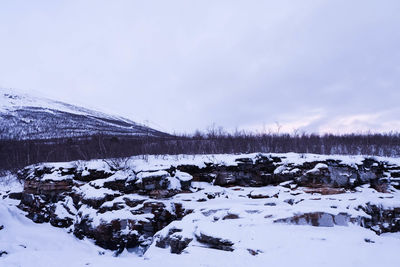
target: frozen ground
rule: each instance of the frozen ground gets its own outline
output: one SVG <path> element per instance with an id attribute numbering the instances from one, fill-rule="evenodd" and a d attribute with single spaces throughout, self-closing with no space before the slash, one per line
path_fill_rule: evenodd
<path id="1" fill-rule="evenodd" d="M 47 223 L 37 224 L 25 217 L 25 213 L 15 206 L 20 202 L 6 197 L 8 191 L 17 192 L 22 190 L 22 186 L 11 175 L 0 185 L 0 266 L 181 266 L 362 266 L 376 266 L 395 267 L 400 266 L 398 254 L 400 246 L 400 233 L 389 233 L 378 235 L 373 231 L 362 227 L 345 219 L 322 220 L 326 225 L 318 227 L 312 226 L 305 222 L 298 225 L 289 224 L 282 221 L 295 215 L 316 212 L 337 216 L 343 212 L 355 220 L 360 217 L 369 217 L 357 207 L 368 203 L 387 208 L 400 207 L 400 194 L 398 190 L 392 189 L 385 193 L 380 193 L 366 185 L 360 186 L 355 190 L 332 195 L 323 195 L 309 191 L 302 187 L 291 188 L 284 184 L 280 186 L 250 187 L 221 187 L 202 182 L 191 182 L 191 192 L 177 194 L 170 199 L 157 201 L 182 203 L 184 208 L 194 211 L 179 221 L 175 221 L 156 234 L 150 247 L 142 257 L 133 251 L 125 251 L 116 258 L 114 252 L 100 248 L 88 239 L 80 240 L 76 238 L 65 229 L 56 228 Z M 128 166 L 144 172 L 136 178 L 146 179 L 146 171 L 159 170 L 171 165 L 184 164 L 203 165 L 205 159 L 228 165 L 235 165 L 235 159 L 243 156 L 209 156 L 191 157 L 151 157 L 148 161 L 133 157 Z M 156 247 L 157 242 L 170 235 L 172 229 L 180 229 L 174 236 L 193 240 L 181 254 L 171 254 L 169 248 Z M 82 191 L 92 197 L 108 193 L 109 189 L 101 187 L 107 179 L 119 181 L 122 171 L 108 178 L 92 181 L 80 187 Z M 109 165 L 101 161 L 50 164 L 54 166 L 81 166 L 83 171 L 93 169 L 108 169 Z M 289 154 L 285 164 L 302 162 L 327 159 L 323 156 Z M 210 248 L 210 243 L 198 242 L 201 236 L 218 239 L 216 246 L 224 245 L 226 250 Z M 362 157 L 342 157 L 349 165 L 361 163 Z M 118 216 L 120 210 L 94 215 L 103 216 Z M 59 181 L 61 176 L 55 174 L 44 177 L 50 180 Z M 117 198 L 102 204 L 110 207 L 121 198 Z M 390 159 L 391 164 L 398 164 L 398 159 Z M 189 178 L 180 173 L 182 181 Z M 139 200 L 143 196 L 131 195 Z"/>
<path id="2" fill-rule="evenodd" d="M 356 226 L 315 227 L 278 224 L 249 220 L 224 224 L 217 227 L 209 226 L 211 230 L 219 233 L 228 234 L 242 240 L 244 247 L 253 247 L 263 251 L 259 255 L 253 256 L 243 249 L 232 252 L 208 249 L 200 246 L 190 246 L 186 253 L 179 255 L 172 254 L 164 249 L 153 247 L 143 257 L 139 257 L 135 254 L 126 252 L 118 257 L 113 257 L 112 252 L 106 251 L 94 245 L 88 240 L 79 240 L 61 229 L 55 228 L 47 224 L 36 224 L 24 217 L 23 212 L 17 209 L 14 204 L 6 201 L 1 201 L 0 208 L 0 222 L 4 227 L 0 233 L 0 249 L 9 253 L 0 258 L 0 266 L 42 267 L 65 266 L 232 266 L 353 266 L 380 266 L 395 267 L 399 266 L 398 251 L 400 244 L 400 234 L 393 234 L 375 235 L 372 231 Z M 364 242 L 366 238 L 376 243 Z"/>

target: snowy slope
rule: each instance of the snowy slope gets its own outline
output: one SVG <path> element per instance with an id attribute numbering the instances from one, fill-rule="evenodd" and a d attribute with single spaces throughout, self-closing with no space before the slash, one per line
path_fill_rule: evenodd
<path id="1" fill-rule="evenodd" d="M 142 136 L 146 135 L 153 136 L 166 136 L 163 133 L 136 123 L 122 117 L 114 116 L 61 102 L 20 93 L 9 89 L 0 89 L 0 137 L 6 139 L 12 138 L 33 139 L 41 139 L 56 138 L 76 136 L 88 136 L 100 133 L 105 135 Z"/>

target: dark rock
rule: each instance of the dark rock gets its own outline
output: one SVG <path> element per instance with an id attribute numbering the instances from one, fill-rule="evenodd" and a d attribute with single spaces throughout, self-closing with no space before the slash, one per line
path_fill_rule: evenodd
<path id="1" fill-rule="evenodd" d="M 67 228 L 73 225 L 74 224 L 74 220 L 71 218 L 60 218 L 56 216 L 50 216 L 50 220 L 49 221 L 52 226 L 62 228 Z"/>
<path id="2" fill-rule="evenodd" d="M 248 252 L 253 256 L 255 256 L 259 254 L 260 253 L 261 253 L 263 252 L 259 250 L 247 249 Z"/>
<path id="3" fill-rule="evenodd" d="M 281 162 L 281 158 L 277 157 L 270 157 L 262 155 L 258 155 L 254 161 L 250 158 L 242 158 L 236 159 L 237 166 L 222 166 L 208 163 L 204 169 L 193 165 L 181 165 L 177 167 L 178 170 L 189 173 L 194 177 L 194 181 L 203 181 L 210 182 L 214 181 L 214 185 L 225 186 L 257 186 L 276 185 L 283 182 L 295 181 L 303 186 L 316 187 L 325 186 L 350 189 L 378 178 L 385 170 L 384 164 L 371 159 L 366 159 L 362 165 L 358 166 L 359 170 L 351 166 L 344 164 L 340 161 L 336 160 L 332 160 L 308 162 L 298 166 L 293 164 L 286 166 L 287 171 L 275 173 L 274 172 Z M 314 172 L 309 172 L 318 164 L 323 164 L 327 166 L 319 169 Z"/>
<path id="4" fill-rule="evenodd" d="M 342 188 L 338 188 L 326 186 L 320 186 L 322 187 L 307 188 L 303 188 L 304 192 L 312 194 L 316 194 L 315 193 L 323 195 L 328 195 L 341 194 L 346 193 L 346 189 Z"/>
<path id="5" fill-rule="evenodd" d="M 36 180 L 26 180 L 24 184 L 24 193 L 38 194 L 42 195 L 55 196 L 63 192 L 67 192 L 71 191 L 74 184 L 73 183 L 72 179 L 57 181 L 43 181 L 35 179 Z"/>
<path id="6" fill-rule="evenodd" d="M 301 175 L 298 173 L 294 173 L 288 172 L 290 173 L 269 174 L 265 174 L 266 182 L 267 185 L 276 185 L 285 182 L 293 181 L 298 177 Z"/>
<path id="7" fill-rule="evenodd" d="M 156 246 L 162 248 L 166 248 L 170 247 L 170 252 L 174 254 L 181 254 L 182 252 L 189 244 L 193 239 L 189 238 L 186 238 L 182 237 L 179 233 L 183 230 L 175 228 L 171 228 L 173 229 L 170 229 L 166 237 L 161 238 L 157 239 L 156 244 Z"/>
<path id="8" fill-rule="evenodd" d="M 95 240 L 96 244 L 106 249 L 116 250 L 118 254 L 125 249 L 134 248 L 139 246 L 145 248 L 149 245 L 151 240 L 155 233 L 159 231 L 175 220 L 181 219 L 186 213 L 180 204 L 175 204 L 173 208 L 175 212 L 171 213 L 164 203 L 151 201 L 143 202 L 140 200 L 129 200 L 130 205 L 135 205 L 144 204 L 141 208 L 134 210 L 134 214 L 154 214 L 153 218 L 149 219 L 145 221 L 125 219 L 121 220 L 114 220 L 110 222 L 105 222 L 94 228 L 92 227 L 91 218 L 85 217 L 79 219 L 74 226 L 74 234 L 79 238 L 87 237 Z M 177 248 L 182 245 L 174 244 Z"/>
<path id="9" fill-rule="evenodd" d="M 120 210 L 126 207 L 124 204 L 125 203 L 113 203 L 113 205 L 112 206 L 100 207 L 98 210 L 99 213 L 103 213 L 111 211 Z"/>
<path id="10" fill-rule="evenodd" d="M 246 164 L 246 169 L 241 168 L 241 170 L 232 170 L 232 168 L 236 168 L 240 169 L 240 167 L 231 167 L 231 170 L 223 170 L 216 172 L 216 177 L 214 185 L 225 186 L 235 186 L 233 185 L 242 186 L 259 186 L 266 185 L 270 176 L 256 171 L 255 169 L 252 169 L 252 165 L 248 166 Z"/>
<path id="11" fill-rule="evenodd" d="M 189 238 L 183 238 L 180 236 L 173 236 L 170 241 L 170 248 L 171 248 L 170 252 L 174 254 L 181 254 L 182 252 L 189 244 L 193 239 Z"/>
<path id="12" fill-rule="evenodd" d="M 216 177 L 214 184 L 215 185 L 223 186 L 232 185 L 236 185 L 237 183 L 236 175 L 234 173 L 226 172 L 219 172 Z"/>
<path id="13" fill-rule="evenodd" d="M 113 194 L 105 194 L 101 197 L 97 198 L 81 198 L 81 201 L 82 203 L 94 208 L 97 209 L 103 204 L 108 201 L 111 201 L 117 197 L 121 196 L 123 194 L 115 193 Z"/>
<path id="14" fill-rule="evenodd" d="M 139 200 L 127 198 L 126 197 L 122 199 L 125 201 L 126 205 L 127 205 L 132 208 L 133 208 L 139 205 L 144 203 L 145 201 L 146 200 L 142 199 Z"/>
<path id="15" fill-rule="evenodd" d="M 150 198 L 157 199 L 164 199 L 169 198 L 179 193 L 181 193 L 181 191 L 175 190 L 153 190 L 151 191 L 146 193 Z"/>
<path id="16" fill-rule="evenodd" d="M 174 228 L 170 228 L 167 235 L 165 238 L 161 238 L 157 240 L 156 241 L 156 246 L 160 248 L 167 248 L 169 245 L 168 241 L 170 241 L 167 238 L 175 233 L 183 232 L 182 231 L 182 229 Z"/>
<path id="17" fill-rule="evenodd" d="M 22 196 L 23 192 L 13 192 L 8 195 L 8 196 L 10 199 L 21 200 L 22 198 Z"/>
<path id="18" fill-rule="evenodd" d="M 278 198 L 279 194 L 279 192 L 274 193 L 276 194 L 265 192 L 255 192 L 253 191 L 248 194 L 248 197 L 252 199 L 261 199 L 274 198 Z"/>
<path id="19" fill-rule="evenodd" d="M 133 193 L 138 190 L 135 187 L 127 189 L 126 180 L 117 180 L 115 181 L 104 182 L 104 187 L 112 190 L 121 192 L 126 193 Z"/>
<path id="20" fill-rule="evenodd" d="M 193 181 L 207 182 L 211 183 L 215 178 L 214 172 L 215 168 L 213 165 L 208 165 L 204 168 L 199 168 L 198 166 L 192 165 L 178 165 L 176 169 L 180 171 L 185 172 L 193 176 Z"/>
<path id="21" fill-rule="evenodd" d="M 322 212 L 315 212 L 311 213 L 307 213 L 294 216 L 289 218 L 279 219 L 273 222 L 280 223 L 287 223 L 301 225 L 308 225 L 324 227 L 331 227 L 337 225 L 343 226 L 348 225 L 348 223 L 352 221 L 350 215 L 344 213 L 340 213 L 337 215 L 333 215 L 328 213 Z"/>
<path id="22" fill-rule="evenodd" d="M 294 199 L 287 199 L 285 200 L 284 201 L 284 202 L 290 204 L 288 205 L 292 205 L 296 202 L 295 201 Z"/>
<path id="23" fill-rule="evenodd" d="M 25 182 L 24 191 L 20 193 L 12 193 L 8 197 L 21 200 L 19 207 L 27 213 L 27 217 L 38 223 L 48 222 L 57 227 L 69 227 L 79 239 L 86 237 L 94 240 L 96 244 L 104 248 L 115 250 L 118 254 L 126 248 L 147 248 L 155 234 L 175 220 L 179 220 L 192 211 L 185 210 L 180 203 L 165 203 L 153 199 L 166 199 L 191 188 L 191 181 L 181 181 L 181 190 L 169 190 L 170 177 L 176 177 L 177 170 L 193 175 L 193 181 L 202 181 L 225 187 L 236 186 L 246 187 L 251 186 L 255 187 L 280 184 L 290 189 L 304 185 L 306 193 L 315 193 L 326 195 L 343 193 L 359 185 L 368 183 L 379 192 L 387 192 L 392 187 L 400 186 L 400 167 L 392 166 L 374 159 L 366 159 L 356 168 L 345 164 L 337 160 L 329 160 L 309 162 L 300 165 L 292 164 L 282 165 L 282 158 L 263 155 L 257 155 L 255 159 L 249 158 L 240 158 L 236 160 L 237 166 L 225 166 L 207 162 L 203 168 L 192 165 L 181 165 L 162 172 L 147 173 L 140 178 L 140 173 L 120 179 L 104 182 L 104 187 L 114 191 L 94 199 L 86 197 L 80 187 L 94 180 L 107 178 L 114 174 L 116 170 L 111 172 L 92 170 L 86 170 L 89 174 L 82 177 L 82 171 L 75 168 L 52 168 L 45 166 L 28 167 L 17 174 Z M 361 207 L 372 218 L 353 218 L 346 213 L 332 214 L 320 212 L 302 214 L 274 221 L 288 223 L 330 227 L 336 225 L 346 225 L 350 223 L 356 223 L 379 233 L 400 231 L 400 208 L 390 209 L 372 205 Z M 91 224 L 94 219 L 76 211 L 84 204 L 94 209 L 99 214 L 124 209 L 132 210 L 133 214 L 143 215 L 152 214 L 148 220 L 132 219 L 120 219 L 104 222 L 95 227 Z M 193 239 L 181 235 L 180 230 L 172 230 L 167 236 L 156 241 L 156 245 L 162 247 L 170 247 L 172 253 L 181 253 Z M 233 251 L 233 242 L 199 233 L 195 239 L 211 248 Z M 208 193 L 198 202 L 228 196 L 221 192 Z M 139 199 L 123 198 L 108 205 L 102 205 L 124 194 L 140 194 Z M 60 204 L 71 216 L 59 218 L 56 213 L 56 209 Z M 221 219 L 239 219 L 237 214 L 229 214 Z M 55 174 L 56 179 L 42 179 L 47 174 Z M 267 195 L 249 194 L 250 198 L 263 198 Z M 297 204 L 294 199 L 287 199 L 286 202 L 291 205 Z M 260 251 L 248 249 L 250 254 L 255 255 Z M 273 202 L 264 204 L 270 206 L 277 205 Z M 317 164 L 322 164 L 316 170 Z"/>
<path id="24" fill-rule="evenodd" d="M 238 162 L 238 164 L 242 164 L 251 165 L 253 164 L 253 159 L 251 158 L 239 158 L 235 159 L 235 162 Z"/>
<path id="25" fill-rule="evenodd" d="M 323 162 L 304 163 L 302 167 L 305 171 L 303 175 L 295 180 L 302 186 L 315 187 L 334 187 L 351 188 L 355 186 L 355 183 L 359 177 L 357 170 L 354 168 L 340 163 L 332 160 L 328 160 Z"/>
<path id="26" fill-rule="evenodd" d="M 79 237 L 80 236 L 85 236 L 94 239 L 96 244 L 104 248 L 121 252 L 126 248 L 131 248 L 136 247 L 141 244 L 137 241 L 139 237 L 134 233 L 130 234 L 122 234 L 121 231 L 122 230 L 121 226 L 129 227 L 133 230 L 136 223 L 135 221 L 126 221 L 122 223 L 118 220 L 114 220 L 109 223 L 100 224 L 97 228 L 90 228 L 87 224 L 82 228 L 75 226 L 75 230 L 74 234 Z M 77 233 L 79 230 L 84 230 L 84 232 Z"/>
<path id="27" fill-rule="evenodd" d="M 21 209 L 27 212 L 26 216 L 32 220 L 37 223 L 40 223 L 49 222 L 51 213 L 50 209 L 47 205 L 46 207 L 46 202 L 39 196 L 27 193 L 24 193 L 22 196 L 21 203 L 17 206 Z"/>
<path id="28" fill-rule="evenodd" d="M 375 166 L 379 166 L 380 162 L 379 162 L 373 158 L 365 158 L 363 161 L 362 167 L 363 166 L 365 168 L 371 168 Z"/>
<path id="29" fill-rule="evenodd" d="M 396 178 L 400 178 L 400 171 L 393 171 L 395 172 L 391 172 L 391 177 Z"/>
<path id="30" fill-rule="evenodd" d="M 75 175 L 74 179 L 80 181 L 88 182 L 93 181 L 99 179 L 104 179 L 109 177 L 113 175 L 114 173 L 115 172 L 110 172 L 88 169 L 90 170 L 86 170 L 90 173 L 88 175 L 82 176 L 82 172 L 78 172 L 76 169 L 73 173 Z"/>
<path id="31" fill-rule="evenodd" d="M 375 189 L 377 191 L 381 193 L 388 193 L 391 183 L 390 185 L 390 180 L 386 178 L 382 178 L 380 179 L 375 179 L 370 181 L 370 183 L 371 187 Z"/>
<path id="32" fill-rule="evenodd" d="M 229 240 L 221 239 L 223 238 L 214 237 L 207 235 L 203 233 L 201 233 L 197 235 L 196 236 L 197 241 L 206 245 L 210 248 L 227 251 L 233 251 L 235 250 L 231 247 L 235 244 Z"/>
<path id="33" fill-rule="evenodd" d="M 157 190 L 164 190 L 168 189 L 169 182 L 166 178 L 170 175 L 166 174 L 158 174 L 154 171 L 154 175 L 149 174 L 149 175 L 144 176 L 139 183 L 137 181 L 136 183 L 140 189 L 140 190 L 148 192 L 148 191 Z"/>
<path id="34" fill-rule="evenodd" d="M 365 218 L 363 222 L 363 226 L 372 230 L 378 234 L 390 232 L 400 232 L 400 208 L 392 208 L 388 209 L 381 206 L 369 204 L 365 207 L 359 207 L 366 213 L 372 217 L 368 218 Z"/>
<path id="35" fill-rule="evenodd" d="M 239 215 L 235 214 L 229 214 L 225 215 L 222 219 L 224 220 L 231 219 L 239 219 L 240 218 Z"/>

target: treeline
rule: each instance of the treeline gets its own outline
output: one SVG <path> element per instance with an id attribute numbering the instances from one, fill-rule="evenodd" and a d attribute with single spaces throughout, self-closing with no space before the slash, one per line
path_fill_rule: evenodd
<path id="1" fill-rule="evenodd" d="M 255 152 L 278 153 L 295 152 L 299 153 L 368 155 L 400 157 L 400 133 L 374 134 L 319 135 L 313 134 L 260 134 L 241 132 L 231 133 L 212 131 L 205 133 L 198 132 L 193 135 L 178 135 L 163 138 L 141 137 L 123 137 L 98 135 L 89 137 L 42 140 L 0 140 L 0 169 L 14 169 L 41 162 L 55 162 L 59 161 L 86 160 L 98 158 L 107 158 L 124 157 L 138 155 L 167 154 L 203 154 L 226 153 L 251 153 Z"/>

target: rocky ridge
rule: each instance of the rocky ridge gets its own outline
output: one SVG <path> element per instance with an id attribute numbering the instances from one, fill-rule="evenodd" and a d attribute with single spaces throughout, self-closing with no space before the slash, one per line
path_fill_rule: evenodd
<path id="1" fill-rule="evenodd" d="M 25 211 L 27 217 L 38 223 L 49 223 L 56 227 L 65 228 L 79 238 L 89 238 L 103 248 L 113 250 L 118 254 L 126 250 L 141 254 L 167 248 L 171 253 L 180 254 L 192 246 L 197 246 L 227 251 L 242 250 L 254 255 L 264 252 L 257 247 L 257 234 L 253 235 L 251 241 L 245 232 L 249 230 L 256 231 L 284 224 L 326 227 L 354 226 L 367 228 L 378 234 L 400 231 L 400 165 L 395 159 L 289 154 L 251 154 L 247 155 L 215 155 L 170 157 L 151 157 L 145 160 L 137 157 L 129 160 L 98 161 L 42 164 L 27 167 L 19 172 L 19 177 L 24 183 L 24 190 L 20 192 L 11 192 L 8 197 L 20 200 L 19 208 Z"/>

